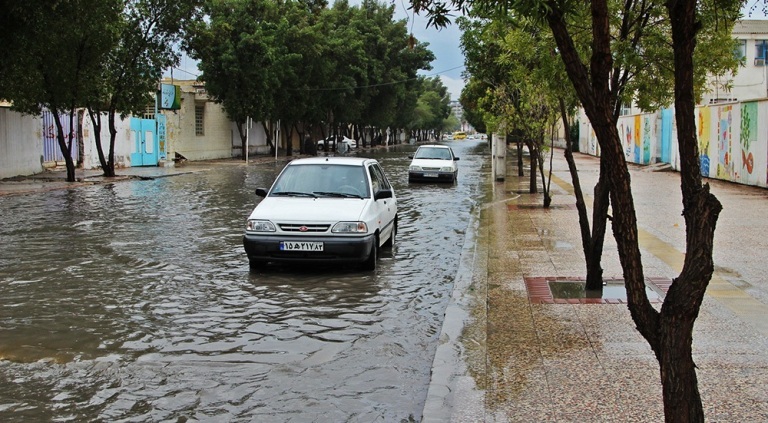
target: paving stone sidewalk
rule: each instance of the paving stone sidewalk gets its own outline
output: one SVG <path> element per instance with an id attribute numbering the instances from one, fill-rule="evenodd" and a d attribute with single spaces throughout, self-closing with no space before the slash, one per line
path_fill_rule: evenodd
<path id="1" fill-rule="evenodd" d="M 620 300 L 585 302 L 546 302 L 531 291 L 531 280 L 563 280 L 579 279 L 585 272 L 571 179 L 561 150 L 556 150 L 553 166 L 553 208 L 541 209 L 542 195 L 528 194 L 528 177 L 518 178 L 514 153 L 509 151 L 506 181 L 495 183 L 492 204 L 479 213 L 478 234 L 465 254 L 467 266 L 473 268 L 472 277 L 459 278 L 443 331 L 443 344 L 439 347 L 423 421 L 439 422 L 664 422 L 658 365 L 646 341 L 637 332 L 625 304 Z M 710 181 L 713 191 L 724 205 L 718 224 L 715 242 L 716 272 L 707 292 L 694 332 L 694 358 L 698 366 L 699 386 L 708 422 L 767 422 L 768 414 L 768 276 L 765 271 L 768 256 L 768 190 L 717 181 Z M 645 273 L 663 297 L 664 284 L 678 275 L 683 259 L 685 239 L 678 172 L 652 172 L 647 167 L 632 166 L 631 173 Z M 597 158 L 576 154 L 581 184 L 591 194 L 598 172 Z M 604 277 L 622 279 L 615 242 L 609 230 L 603 259 Z"/>

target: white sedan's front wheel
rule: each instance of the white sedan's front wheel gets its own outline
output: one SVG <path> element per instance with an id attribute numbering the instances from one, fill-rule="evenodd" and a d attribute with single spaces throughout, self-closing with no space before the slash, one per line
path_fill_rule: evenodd
<path id="1" fill-rule="evenodd" d="M 378 244 L 378 236 L 372 246 L 368 257 L 362 264 L 362 269 L 368 271 L 374 271 L 376 267 L 377 262 Z"/>

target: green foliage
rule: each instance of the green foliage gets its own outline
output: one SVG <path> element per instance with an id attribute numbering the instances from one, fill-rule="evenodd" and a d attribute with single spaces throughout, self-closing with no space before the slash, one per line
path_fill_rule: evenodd
<path id="1" fill-rule="evenodd" d="M 77 0 L 62 2 L 51 2 L 43 0 L 33 0 L 28 2 L 20 2 L 7 9 L 8 13 L 5 17 L 12 25 L 13 31 L 4 30 L 1 40 L 4 47 L 4 64 L 0 70 L 0 81 L 3 81 L 0 96 L 12 102 L 14 109 L 28 113 L 39 113 L 41 106 L 57 111 L 70 110 L 84 106 L 92 92 L 91 81 L 98 81 L 102 64 L 117 41 L 116 28 L 119 24 L 122 1 L 116 0 L 95 1 Z"/>
<path id="2" fill-rule="evenodd" d="M 385 127 L 401 124 L 400 112 L 412 116 L 418 97 L 413 95 L 418 70 L 427 69 L 434 57 L 425 44 L 416 42 L 411 49 L 404 22 L 393 22 L 394 7 L 367 0 L 358 7 L 341 0 L 328 9 L 323 2 L 256 0 L 209 0 L 206 4 L 206 19 L 198 21 L 186 46 L 191 57 L 198 59 L 207 90 L 236 122 L 244 122 L 247 115 L 258 121 L 280 119 L 309 126 L 320 124 L 334 127 L 346 124 Z"/>

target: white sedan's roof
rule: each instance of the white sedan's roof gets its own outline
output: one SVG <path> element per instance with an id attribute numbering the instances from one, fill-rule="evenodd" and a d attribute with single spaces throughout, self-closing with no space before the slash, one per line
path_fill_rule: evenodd
<path id="1" fill-rule="evenodd" d="M 289 165 L 310 164 L 335 164 L 350 165 L 363 166 L 367 162 L 372 160 L 372 159 L 360 157 L 351 157 L 345 156 L 343 157 L 331 156 L 325 157 L 314 157 L 295 159 L 290 162 Z"/>

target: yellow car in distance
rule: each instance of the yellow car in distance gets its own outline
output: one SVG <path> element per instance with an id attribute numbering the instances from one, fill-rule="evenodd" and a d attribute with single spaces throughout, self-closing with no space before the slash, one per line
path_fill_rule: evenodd
<path id="1" fill-rule="evenodd" d="M 467 138 L 467 134 L 465 132 L 461 131 L 458 131 L 453 133 L 453 139 L 456 140 L 462 140 Z"/>

